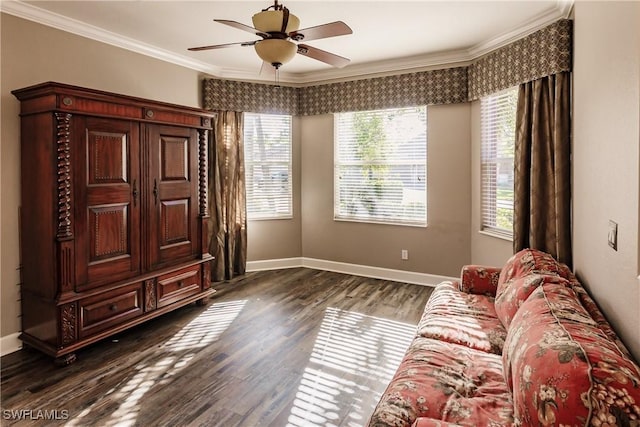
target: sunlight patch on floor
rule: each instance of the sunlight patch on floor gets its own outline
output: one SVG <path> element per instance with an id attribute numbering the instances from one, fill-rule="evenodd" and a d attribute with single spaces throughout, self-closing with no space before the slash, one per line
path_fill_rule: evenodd
<path id="1" fill-rule="evenodd" d="M 184 369 L 202 348 L 217 340 L 242 311 L 247 301 L 240 301 L 223 302 L 211 304 L 206 310 L 179 331 L 161 346 L 165 350 L 157 360 L 145 360 L 135 367 L 136 373 L 127 380 L 109 391 L 105 396 L 112 396 L 106 401 L 119 402 L 118 406 L 111 414 L 108 420 L 101 422 L 101 426 L 118 427 L 127 427 L 135 425 L 140 407 L 141 400 L 147 392 L 155 386 L 168 383 L 170 379 Z M 104 411 L 104 408 L 91 405 L 67 423 L 66 426 L 85 426 L 84 418 L 95 419 L 100 417 L 92 412 Z"/>
<path id="2" fill-rule="evenodd" d="M 364 413 L 370 411 L 382 393 L 372 391 L 380 389 L 380 384 L 385 385 L 390 381 L 415 334 L 415 325 L 403 323 L 330 307 L 326 309 L 320 329 L 313 348 L 309 363 L 303 374 L 288 421 L 287 427 L 301 427 L 362 426 L 365 421 Z M 370 397 L 365 402 L 355 396 L 364 394 Z M 341 414 L 348 413 L 348 420 L 340 419 Z M 372 390 L 372 383 L 377 383 Z M 355 393 L 356 390 L 365 393 Z"/>

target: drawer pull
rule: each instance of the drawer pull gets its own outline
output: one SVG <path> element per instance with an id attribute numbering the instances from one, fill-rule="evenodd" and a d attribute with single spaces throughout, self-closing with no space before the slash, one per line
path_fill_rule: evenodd
<path id="1" fill-rule="evenodd" d="M 181 279 L 177 284 L 179 288 L 182 288 L 184 285 L 183 281 Z"/>
<path id="2" fill-rule="evenodd" d="M 110 311 L 114 311 L 114 312 L 118 310 L 117 304 L 111 304 L 109 308 Z"/>

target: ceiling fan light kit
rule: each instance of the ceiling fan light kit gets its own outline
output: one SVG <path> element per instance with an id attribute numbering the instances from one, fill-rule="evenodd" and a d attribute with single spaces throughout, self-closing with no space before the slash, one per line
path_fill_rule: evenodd
<path id="1" fill-rule="evenodd" d="M 304 40 L 315 40 L 343 35 L 352 34 L 351 28 L 343 22 L 339 21 L 299 30 L 300 22 L 298 17 L 290 13 L 288 9 L 274 0 L 274 4 L 253 15 L 252 20 L 254 28 L 235 21 L 216 19 L 214 21 L 260 36 L 261 40 L 222 44 L 189 48 L 190 51 L 197 51 L 224 48 L 237 45 L 244 46 L 254 46 L 257 55 L 265 62 L 271 65 L 277 70 L 284 64 L 290 61 L 297 53 L 339 68 L 346 66 L 350 62 L 347 58 L 307 45 L 299 45 L 295 43 Z"/>
<path id="2" fill-rule="evenodd" d="M 279 39 L 267 39 L 255 44 L 254 48 L 259 57 L 264 61 L 270 64 L 277 69 L 282 65 L 290 61 L 295 55 L 297 51 L 297 45 L 291 41 Z"/>

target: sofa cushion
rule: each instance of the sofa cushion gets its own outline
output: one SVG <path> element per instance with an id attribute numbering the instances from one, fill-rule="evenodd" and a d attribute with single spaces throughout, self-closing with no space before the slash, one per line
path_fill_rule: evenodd
<path id="1" fill-rule="evenodd" d="M 461 275 L 460 290 L 467 293 L 482 294 L 489 296 L 495 297 L 501 268 L 475 265 L 464 265 L 461 271 Z"/>
<path id="2" fill-rule="evenodd" d="M 574 291 L 563 284 L 555 283 L 544 283 L 533 291 L 517 312 L 511 323 L 504 349 L 503 362 L 507 384 L 513 392 L 514 416 L 517 425 L 614 425 L 640 419 L 640 375 L 638 369 L 602 331 L 580 303 Z"/>
<path id="3" fill-rule="evenodd" d="M 476 349 L 500 355 L 506 338 L 506 331 L 496 314 L 494 299 L 485 295 L 471 294 L 458 290 L 457 283 L 447 281 L 437 285 L 427 303 L 422 317 L 417 329 L 417 335 L 463 345 Z"/>
<path id="4" fill-rule="evenodd" d="M 572 286 L 569 281 L 559 276 L 543 273 L 530 273 L 526 275 L 512 279 L 505 283 L 501 291 L 495 299 L 495 310 L 498 317 L 506 329 L 508 329 L 514 316 L 519 308 L 535 289 L 544 283 L 555 283 L 570 287 Z"/>
<path id="5" fill-rule="evenodd" d="M 560 265 L 550 254 L 534 249 L 525 249 L 518 252 L 512 256 L 501 270 L 497 285 L 496 298 L 509 287 L 510 281 L 527 275 L 531 273 L 539 273 L 555 275 L 560 275 L 561 269 Z"/>
<path id="6" fill-rule="evenodd" d="M 499 426 L 512 425 L 512 401 L 504 380 L 500 356 L 459 345 L 417 336 L 407 351 L 401 364 L 375 409 L 369 423 L 370 427 L 390 426 L 401 427 L 409 427 L 420 417 L 426 417 L 466 426 L 490 425 Z"/>

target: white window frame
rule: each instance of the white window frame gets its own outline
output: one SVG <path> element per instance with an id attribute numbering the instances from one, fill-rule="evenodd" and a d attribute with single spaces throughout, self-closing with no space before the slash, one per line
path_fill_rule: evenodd
<path id="1" fill-rule="evenodd" d="M 518 90 L 517 86 L 480 98 L 481 132 L 480 185 L 480 229 L 482 233 L 509 240 L 513 239 L 513 202 L 514 190 L 513 186 L 514 172 L 515 126 Z M 505 227 L 505 223 L 510 217 L 510 224 Z M 511 200 L 508 199 L 511 192 Z"/>
<path id="2" fill-rule="evenodd" d="M 247 210 L 247 216 L 248 220 L 259 220 L 292 219 L 293 213 L 292 153 L 292 123 L 293 119 L 291 115 L 277 114 L 270 114 L 248 113 L 245 112 L 243 130 L 245 165 L 246 200 Z M 253 148 L 257 148 L 255 144 L 264 144 L 265 141 L 247 141 L 248 136 L 247 127 L 253 117 L 262 117 L 268 119 L 279 117 L 288 119 L 288 152 L 285 158 L 271 158 L 267 155 L 262 159 L 255 159 L 250 150 Z M 286 200 L 282 200 L 282 194 L 273 194 L 271 197 L 278 199 L 280 203 L 275 204 L 272 209 L 258 209 L 256 205 L 260 202 L 264 204 L 266 200 L 259 200 L 255 194 L 253 184 L 255 175 L 250 172 L 256 167 L 261 166 L 279 166 L 286 171 Z M 266 182 L 267 198 L 269 197 L 269 187 L 274 182 Z M 285 209 L 281 208 L 285 205 Z"/>
<path id="3" fill-rule="evenodd" d="M 423 227 L 427 227 L 427 193 L 428 189 L 427 176 L 427 107 L 422 105 L 417 107 L 397 108 L 356 112 L 334 113 L 334 221 L 342 221 Z M 363 161 L 340 159 L 341 138 L 349 138 L 348 134 L 343 135 L 340 128 L 343 115 L 358 114 L 379 114 L 386 118 L 385 114 L 405 110 L 414 110 L 420 108 L 425 116 L 424 128 L 416 127 L 420 133 L 424 132 L 424 157 L 413 156 L 410 160 L 404 159 L 394 159 L 387 157 L 373 161 Z M 341 199 L 341 170 L 344 171 L 343 167 L 376 166 L 394 167 L 409 165 L 414 169 L 408 174 L 402 175 L 402 186 L 399 196 L 399 204 L 410 211 L 417 209 L 418 212 L 404 217 L 397 215 L 382 217 L 389 213 L 388 209 L 393 209 L 393 204 L 380 205 L 384 213 L 372 214 L 363 212 L 367 210 L 361 206 L 352 208 L 355 213 L 350 213 Z M 401 139 L 393 141 L 399 148 L 402 143 Z M 386 129 L 386 135 L 397 134 Z M 391 178 L 390 182 L 399 180 Z M 346 115 L 344 120 L 349 120 Z"/>

